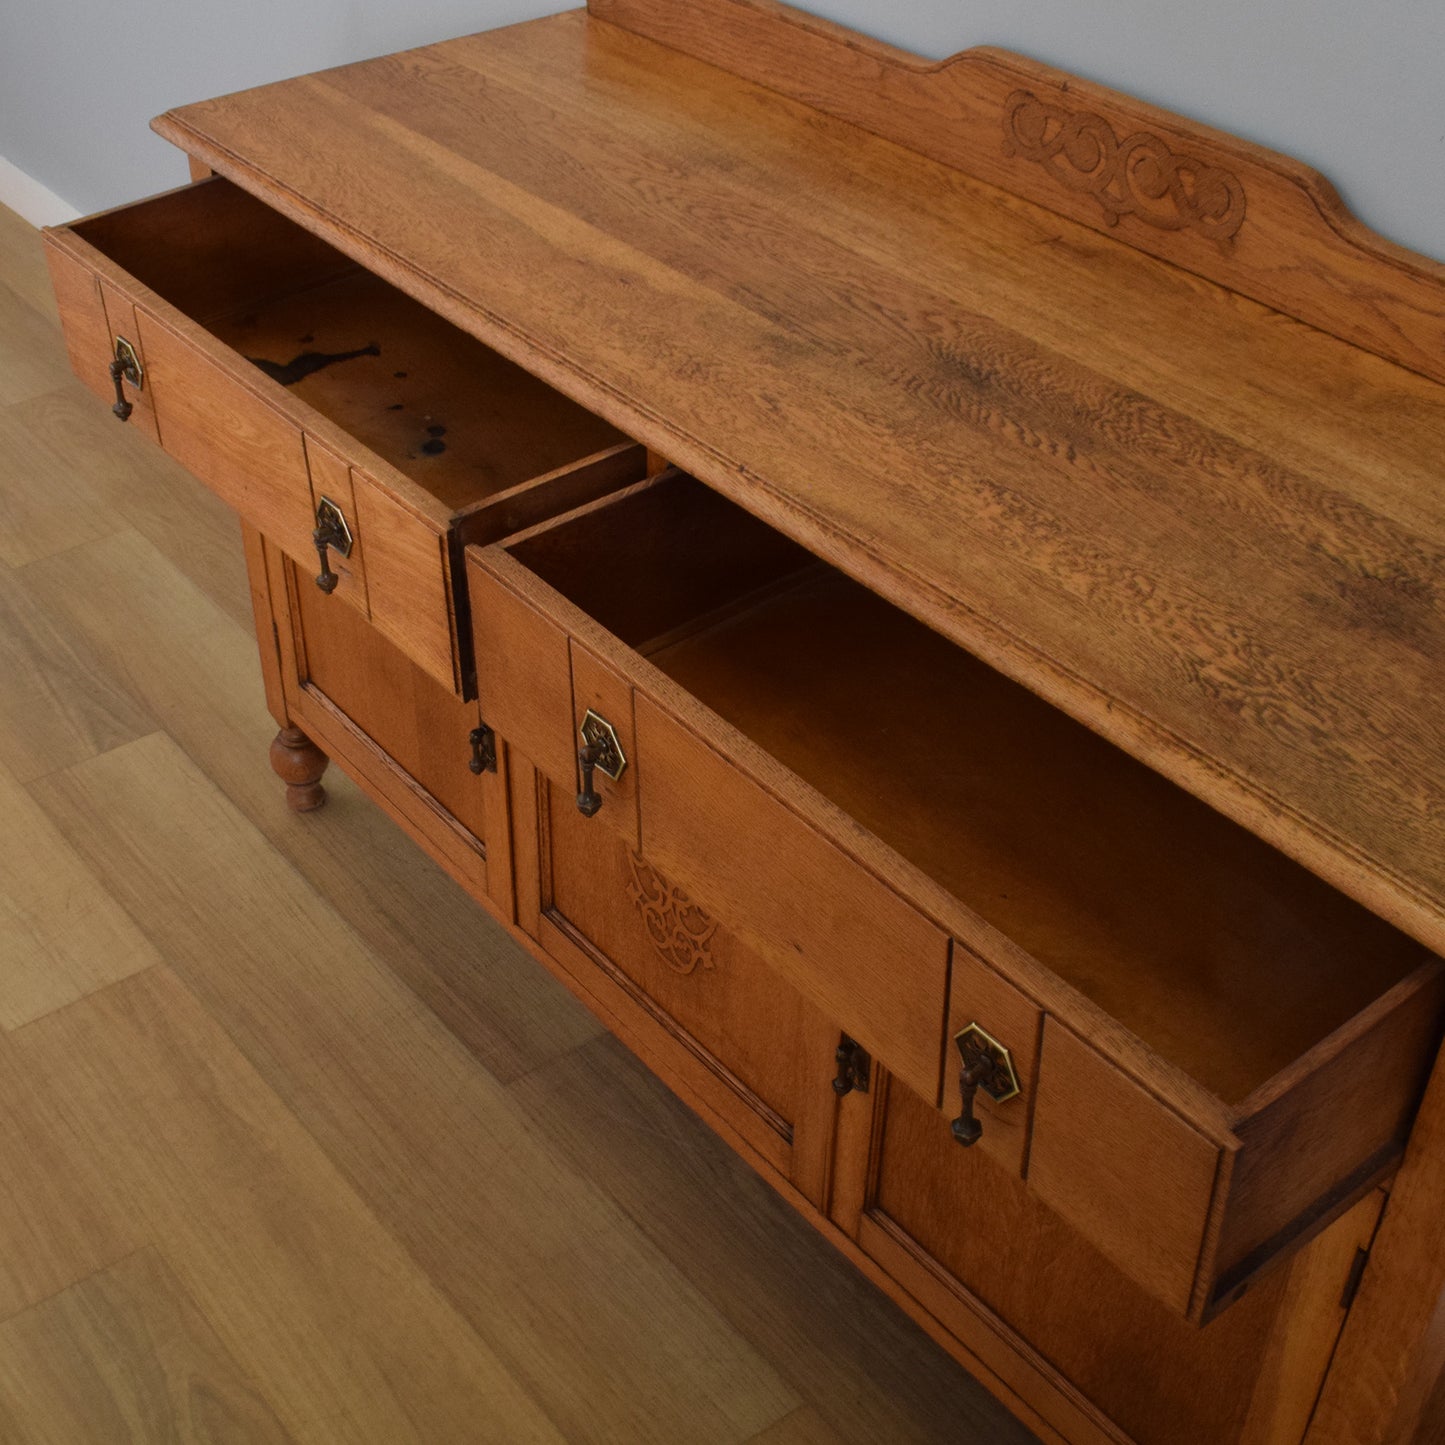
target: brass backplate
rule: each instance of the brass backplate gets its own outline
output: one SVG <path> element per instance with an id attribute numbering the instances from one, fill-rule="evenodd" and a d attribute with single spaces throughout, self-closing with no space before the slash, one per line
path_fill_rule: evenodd
<path id="1" fill-rule="evenodd" d="M 330 548 L 349 558 L 353 549 L 353 539 L 345 517 L 338 504 L 323 495 L 316 509 L 317 532 Z"/>
<path id="2" fill-rule="evenodd" d="M 627 767 L 627 760 L 613 727 L 607 720 L 589 708 L 585 714 L 579 732 L 584 744 L 600 749 L 595 767 L 616 783 Z"/>
<path id="3" fill-rule="evenodd" d="M 129 384 L 138 391 L 144 388 L 144 371 L 137 352 L 132 343 L 124 337 L 116 336 L 114 340 L 114 357 L 121 365 L 121 373 Z"/>
<path id="4" fill-rule="evenodd" d="M 979 1082 L 979 1086 L 995 1103 L 1002 1103 L 1018 1096 L 1021 1091 L 1010 1051 L 974 1020 L 955 1037 L 955 1042 L 966 1067 L 981 1058 L 990 1061 L 992 1067 Z"/>

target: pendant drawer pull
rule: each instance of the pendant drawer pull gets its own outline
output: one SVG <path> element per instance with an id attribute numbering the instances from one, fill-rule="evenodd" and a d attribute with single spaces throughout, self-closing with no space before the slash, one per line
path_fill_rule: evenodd
<path id="1" fill-rule="evenodd" d="M 959 1081 L 961 1112 L 951 1123 L 953 1137 L 962 1147 L 972 1147 L 982 1135 L 982 1124 L 974 1112 L 975 1098 L 980 1087 L 998 1104 L 1019 1096 L 1020 1088 L 1009 1050 L 990 1035 L 976 1022 L 972 1022 L 954 1038 L 962 1059 Z"/>
<path id="2" fill-rule="evenodd" d="M 115 388 L 115 402 L 112 408 L 113 414 L 122 421 L 127 421 L 133 411 L 133 404 L 124 396 L 123 383 L 127 381 L 138 391 L 143 387 L 144 373 L 134 347 L 127 339 L 117 336 L 114 343 L 114 357 L 109 366 L 109 374 Z"/>
<path id="3" fill-rule="evenodd" d="M 335 591 L 341 578 L 330 568 L 329 550 L 333 549 L 345 557 L 350 557 L 353 547 L 353 540 L 346 519 L 338 506 L 328 498 L 323 497 L 317 507 L 313 541 L 317 549 L 321 569 L 315 581 L 320 591 L 329 595 Z"/>
<path id="4" fill-rule="evenodd" d="M 579 812 L 586 817 L 595 816 L 602 806 L 603 798 L 594 790 L 594 773 L 599 770 L 614 781 L 619 780 L 628 765 L 614 728 L 606 719 L 588 708 L 579 731 L 583 744 L 577 755 L 580 772 L 580 787 L 576 800 Z"/>

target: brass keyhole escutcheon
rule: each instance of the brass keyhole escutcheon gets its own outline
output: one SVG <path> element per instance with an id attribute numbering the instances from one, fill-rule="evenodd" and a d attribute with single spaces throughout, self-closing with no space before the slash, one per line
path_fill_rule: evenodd
<path id="1" fill-rule="evenodd" d="M 603 799 L 594 789 L 594 773 L 599 770 L 615 782 L 619 780 L 626 768 L 627 762 L 614 728 L 605 718 L 589 708 L 585 714 L 579 732 L 583 745 L 579 750 L 580 786 L 576 801 L 578 809 L 585 817 L 592 817 L 601 809 Z"/>
<path id="2" fill-rule="evenodd" d="M 316 509 L 316 526 L 313 532 L 313 540 L 318 552 L 320 571 L 315 580 L 318 588 L 328 595 L 335 591 L 340 579 L 330 566 L 329 551 L 334 550 L 344 557 L 350 557 L 353 547 L 353 538 L 345 518 L 337 504 L 323 496 Z"/>
<path id="3" fill-rule="evenodd" d="M 961 1113 L 950 1123 L 954 1139 L 964 1147 L 971 1147 L 982 1136 L 982 1124 L 973 1111 L 977 1093 L 980 1088 L 996 1103 L 1003 1103 L 1018 1096 L 1021 1091 L 1010 1051 L 974 1021 L 954 1037 L 961 1057 L 960 1083 Z"/>

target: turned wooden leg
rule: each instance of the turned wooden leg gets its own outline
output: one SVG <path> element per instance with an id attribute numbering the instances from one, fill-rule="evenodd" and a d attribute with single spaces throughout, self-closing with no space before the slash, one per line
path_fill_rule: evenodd
<path id="1" fill-rule="evenodd" d="M 279 730 L 270 747 L 270 758 L 273 769 L 286 784 L 288 806 L 295 812 L 308 812 L 321 807 L 327 799 L 321 780 L 329 761 L 327 757 L 304 732 L 292 725 Z"/>

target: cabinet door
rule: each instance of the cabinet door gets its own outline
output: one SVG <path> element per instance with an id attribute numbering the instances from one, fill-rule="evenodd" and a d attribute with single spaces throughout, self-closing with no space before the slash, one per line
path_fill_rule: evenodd
<path id="1" fill-rule="evenodd" d="M 751 1158 L 788 1182 L 812 1203 L 822 1205 L 837 1096 L 832 1087 L 841 1033 L 836 1025 L 623 838 L 592 826 L 578 812 L 571 791 L 554 786 L 513 751 L 511 757 L 520 923 L 593 1000 L 625 1042 Z"/>
<path id="2" fill-rule="evenodd" d="M 459 699 L 337 594 L 327 596 L 311 585 L 310 578 L 269 541 L 262 543 L 265 591 L 279 657 L 282 708 L 339 766 L 365 783 L 412 835 L 473 895 L 489 900 L 510 920 L 512 909 L 510 861 L 508 856 L 505 789 L 494 769 L 473 772 L 473 733 L 482 726 L 477 704 Z"/>
<path id="3" fill-rule="evenodd" d="M 1369 1245 L 1382 1197 L 1373 1192 L 1320 1235 L 1289 1264 L 1255 1285 L 1235 1306 L 1203 1329 L 1185 1321 L 1112 1265 L 1029 1192 L 1010 1153 L 959 1147 L 947 1115 L 885 1076 L 870 1101 L 842 1101 L 833 1216 L 861 1247 L 961 1341 L 985 1369 L 1028 1401 L 1048 1424 L 1072 1441 L 1118 1441 L 1120 1432 L 1142 1445 L 1294 1445 L 1302 1438 L 1345 1314 L 1340 1302 L 1359 1250 Z"/>

